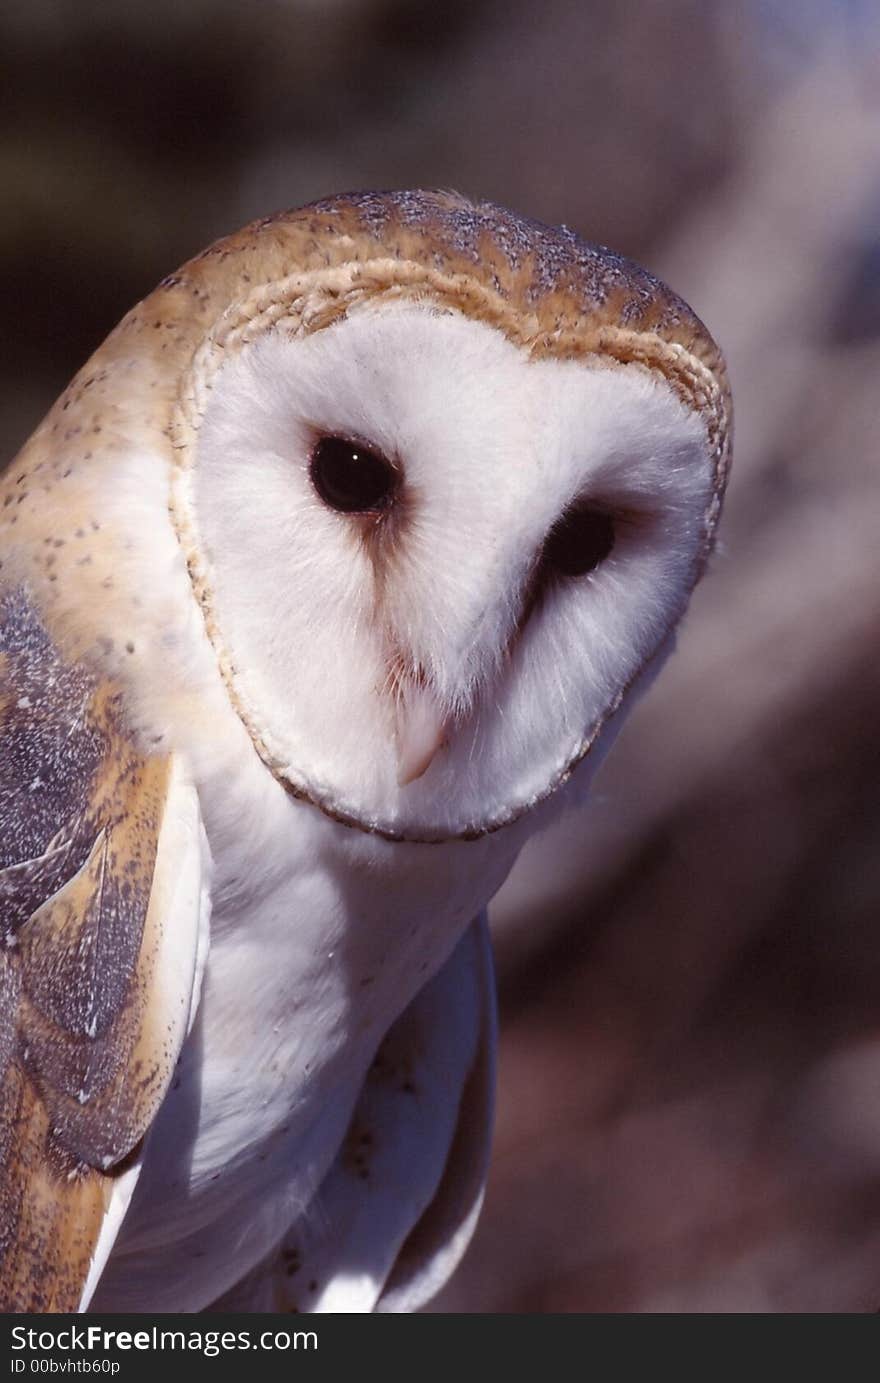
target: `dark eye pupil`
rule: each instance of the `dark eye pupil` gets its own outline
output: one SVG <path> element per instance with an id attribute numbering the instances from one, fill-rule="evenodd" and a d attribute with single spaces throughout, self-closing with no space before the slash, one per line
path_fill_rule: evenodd
<path id="1" fill-rule="evenodd" d="M 610 553 L 614 545 L 614 525 L 611 516 L 597 509 L 581 506 L 568 510 L 550 532 L 545 544 L 542 563 L 550 571 L 566 577 L 583 576 L 594 570 Z"/>
<path id="2" fill-rule="evenodd" d="M 338 436 L 326 436 L 319 439 L 312 452 L 310 470 L 312 482 L 320 498 L 332 509 L 345 513 L 365 513 L 382 511 L 390 502 L 397 483 L 397 475 L 392 465 L 385 457 L 359 443 Z"/>

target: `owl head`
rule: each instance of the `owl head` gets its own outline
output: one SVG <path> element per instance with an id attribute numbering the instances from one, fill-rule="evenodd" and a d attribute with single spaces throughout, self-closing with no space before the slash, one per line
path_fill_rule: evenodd
<path id="1" fill-rule="evenodd" d="M 623 702 L 659 665 L 712 545 L 729 458 L 729 397 L 720 353 L 693 312 L 658 281 L 619 256 L 491 206 L 436 192 L 344 196 L 254 224 L 187 264 L 130 314 L 68 391 L 79 415 L 112 396 L 111 434 L 138 427 L 137 452 L 168 463 L 171 523 L 225 689 L 257 752 L 282 786 L 334 818 L 388 838 L 433 841 L 480 836 L 511 823 L 563 785 L 576 795 L 616 727 Z M 92 437 L 92 448 L 111 452 L 113 439 Z"/>

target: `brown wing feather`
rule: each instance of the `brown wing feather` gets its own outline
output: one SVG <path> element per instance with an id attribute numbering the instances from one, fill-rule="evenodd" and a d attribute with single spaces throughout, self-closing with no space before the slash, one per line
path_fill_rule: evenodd
<path id="1" fill-rule="evenodd" d="M 150 1002 L 158 972 L 163 921 L 155 884 L 160 832 L 168 800 L 171 759 L 145 757 L 127 733 L 119 691 L 79 666 L 66 666 L 22 592 L 0 600 L 0 1068 L 0 1310 L 21 1311 L 76 1311 L 116 1180 L 152 1120 L 170 1080 L 186 1021 Z"/>

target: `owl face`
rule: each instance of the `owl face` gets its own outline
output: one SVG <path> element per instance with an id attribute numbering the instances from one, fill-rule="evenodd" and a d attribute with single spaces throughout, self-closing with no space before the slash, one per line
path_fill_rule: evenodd
<path id="1" fill-rule="evenodd" d="M 577 771 L 574 790 L 591 774 L 590 747 L 640 670 L 655 655 L 684 609 L 699 563 L 714 478 L 705 419 L 656 371 L 591 355 L 579 359 L 535 358 L 496 327 L 422 294 L 418 301 L 378 295 L 314 330 L 270 326 L 227 357 L 213 376 L 193 449 L 186 501 L 210 597 L 213 632 L 239 710 L 284 784 L 329 812 L 367 829 L 420 840 L 482 834 L 513 819 Z"/>

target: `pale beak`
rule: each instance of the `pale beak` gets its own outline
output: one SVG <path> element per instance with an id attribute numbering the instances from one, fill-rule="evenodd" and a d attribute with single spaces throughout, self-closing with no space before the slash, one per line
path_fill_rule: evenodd
<path id="1" fill-rule="evenodd" d="M 423 776 L 443 744 L 446 736 L 446 715 L 434 693 L 426 687 L 408 686 L 398 705 L 397 720 L 398 783 L 402 788 Z"/>

